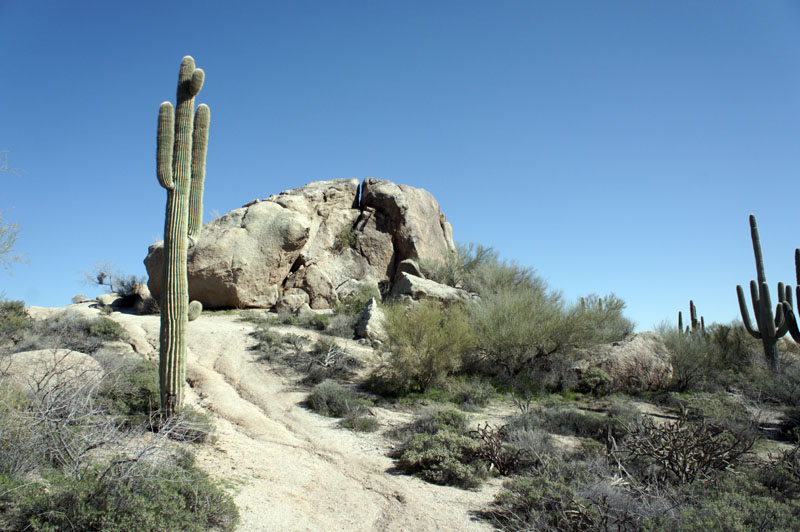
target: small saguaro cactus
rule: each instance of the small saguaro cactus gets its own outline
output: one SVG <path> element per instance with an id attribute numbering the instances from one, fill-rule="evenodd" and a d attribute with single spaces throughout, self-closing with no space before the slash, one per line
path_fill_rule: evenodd
<path id="1" fill-rule="evenodd" d="M 678 331 L 684 333 L 693 333 L 699 330 L 701 333 L 705 333 L 704 318 L 701 316 L 698 323 L 696 308 L 692 300 L 690 300 L 690 321 L 691 327 L 687 324 L 685 331 L 683 325 L 682 313 L 679 310 L 678 317 Z"/>
<path id="2" fill-rule="evenodd" d="M 179 74 L 176 113 L 170 101 L 162 103 L 159 110 L 157 144 L 157 175 L 159 183 L 167 192 L 164 238 L 163 281 L 161 300 L 160 356 L 159 365 L 161 410 L 165 416 L 170 416 L 180 410 L 183 400 L 183 386 L 185 381 L 186 329 L 190 314 L 196 318 L 202 308 L 199 302 L 189 303 L 187 269 L 187 256 L 189 240 L 196 241 L 202 226 L 202 200 L 210 114 L 209 107 L 201 103 L 195 113 L 194 100 L 204 83 L 204 71 L 196 68 L 192 57 L 186 56 L 182 61 Z"/>
<path id="3" fill-rule="evenodd" d="M 777 372 L 779 363 L 778 358 L 777 341 L 788 331 L 788 321 L 785 315 L 785 291 L 782 283 L 778 283 L 778 295 L 779 301 L 773 318 L 771 299 L 765 273 L 758 229 L 755 216 L 751 214 L 749 218 L 758 279 L 749 281 L 753 308 L 757 327 L 753 327 L 747 307 L 743 290 L 741 285 L 737 285 L 737 294 L 744 327 L 750 335 L 762 341 L 766 359 L 771 370 Z"/>

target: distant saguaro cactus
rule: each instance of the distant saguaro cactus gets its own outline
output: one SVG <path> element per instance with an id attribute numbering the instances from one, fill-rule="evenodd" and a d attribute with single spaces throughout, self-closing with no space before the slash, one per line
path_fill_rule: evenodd
<path id="1" fill-rule="evenodd" d="M 182 61 L 179 74 L 176 113 L 170 101 L 162 103 L 159 110 L 157 142 L 157 175 L 159 183 L 167 190 L 167 198 L 164 235 L 163 284 L 161 299 L 160 357 L 159 364 L 161 410 L 167 417 L 180 410 L 183 400 L 183 387 L 185 380 L 186 330 L 190 312 L 187 271 L 187 256 L 189 241 L 198 238 L 202 224 L 202 200 L 210 114 L 208 106 L 201 104 L 194 113 L 194 100 L 204 83 L 204 71 L 196 68 L 193 57 L 185 56 Z M 196 318 L 202 308 L 198 302 L 192 302 L 191 313 Z"/>
<path id="2" fill-rule="evenodd" d="M 687 324 L 685 331 L 683 325 L 682 313 L 679 310 L 678 317 L 678 331 L 684 333 L 699 331 L 703 333 L 705 332 L 704 319 L 701 315 L 699 322 L 698 323 L 696 308 L 692 300 L 690 300 L 690 318 L 691 330 Z"/>
<path id="3" fill-rule="evenodd" d="M 747 307 L 743 290 L 741 285 L 737 285 L 737 294 L 741 313 L 744 325 L 748 333 L 762 341 L 766 359 L 770 369 L 777 373 L 779 364 L 777 345 L 778 339 L 785 335 L 788 329 L 788 321 L 785 315 L 785 291 L 782 283 L 778 283 L 778 296 L 779 300 L 773 319 L 771 297 L 766 279 L 756 218 L 751 214 L 749 218 L 757 272 L 757 282 L 751 279 L 750 288 L 752 301 L 757 327 L 753 327 Z"/>

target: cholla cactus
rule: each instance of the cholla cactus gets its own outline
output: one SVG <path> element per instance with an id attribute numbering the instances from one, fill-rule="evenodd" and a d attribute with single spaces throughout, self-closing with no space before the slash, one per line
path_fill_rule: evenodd
<path id="1" fill-rule="evenodd" d="M 194 101 L 204 82 L 204 71 L 196 68 L 192 57 L 186 55 L 181 63 L 177 93 L 177 112 L 173 112 L 173 105 L 169 102 L 162 103 L 159 110 L 157 146 L 157 175 L 159 183 L 167 190 L 167 199 L 164 238 L 163 283 L 161 300 L 160 357 L 159 366 L 161 405 L 163 414 L 169 416 L 180 410 L 183 400 L 183 386 L 185 381 L 186 331 L 190 311 L 187 272 L 187 252 L 190 239 L 195 240 L 199 235 L 202 223 L 202 199 L 210 113 L 207 105 L 199 105 L 195 114 Z M 200 312 L 199 303 L 193 301 L 191 311 L 195 318 Z"/>

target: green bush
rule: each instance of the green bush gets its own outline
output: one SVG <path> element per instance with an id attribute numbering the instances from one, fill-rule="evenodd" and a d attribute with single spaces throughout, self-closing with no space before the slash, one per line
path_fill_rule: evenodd
<path id="1" fill-rule="evenodd" d="M 800 529 L 800 502 L 796 499 L 778 499 L 774 497 L 749 475 L 725 475 L 716 482 L 698 485 L 683 495 L 683 502 L 678 511 L 652 518 L 645 522 L 643 529 L 647 532 L 693 532 L 699 530 L 706 532 L 758 532 L 765 531 L 790 532 Z"/>
<path id="2" fill-rule="evenodd" d="M 611 377 L 605 371 L 598 367 L 590 367 L 581 375 L 578 383 L 577 390 L 582 393 L 589 393 L 598 396 L 604 396 L 611 392 L 613 383 Z"/>
<path id="3" fill-rule="evenodd" d="M 29 319 L 25 311 L 25 305 L 23 301 L 14 301 L 0 300 L 0 338 L 12 337 L 17 337 L 29 324 Z"/>
<path id="4" fill-rule="evenodd" d="M 88 354 L 93 354 L 99 350 L 105 342 L 116 340 L 123 340 L 127 338 L 127 334 L 122 326 L 107 317 L 89 318 L 72 311 L 64 311 L 40 320 L 34 320 L 23 330 L 21 339 L 14 347 L 15 351 L 58 348 L 72 350 Z"/>
<path id="5" fill-rule="evenodd" d="M 632 331 L 632 323 L 621 314 L 625 304 L 612 295 L 605 298 L 593 296 L 584 299 L 584 305 L 567 306 L 562 302 L 560 294 L 548 291 L 544 282 L 539 278 L 528 276 L 526 281 L 510 286 L 502 286 L 483 295 L 480 303 L 470 307 L 470 324 L 475 332 L 479 356 L 475 361 L 476 369 L 500 376 L 512 382 L 536 380 L 533 375 L 539 367 L 553 364 L 553 359 L 569 350 L 622 339 Z"/>
<path id="6" fill-rule="evenodd" d="M 467 322 L 465 312 L 459 304 L 445 308 L 436 300 L 423 300 L 408 310 L 400 304 L 390 305 L 385 308 L 385 319 L 384 323 L 388 338 L 387 348 L 391 355 L 378 372 L 377 378 L 386 384 L 386 389 L 402 393 L 417 391 L 424 392 L 433 384 L 458 370 L 461 364 L 461 354 L 472 345 L 472 333 Z"/>
<path id="7" fill-rule="evenodd" d="M 405 445 L 399 460 L 399 467 L 406 473 L 415 475 L 429 482 L 445 485 L 452 485 L 464 488 L 477 488 L 486 474 L 486 466 L 476 460 L 475 456 L 480 448 L 480 444 L 477 440 L 450 430 L 439 430 L 433 434 L 419 432 Z"/>
<path id="8" fill-rule="evenodd" d="M 434 407 L 427 407 L 419 412 L 414 421 L 408 424 L 395 429 L 389 432 L 388 435 L 400 441 L 404 444 L 411 440 L 416 434 L 424 433 L 429 434 L 434 434 L 440 431 L 448 430 L 460 434 L 464 434 L 467 430 L 467 418 L 465 414 L 453 409 L 436 406 Z"/>
<path id="9" fill-rule="evenodd" d="M 158 532 L 169 530 L 196 532 L 211 530 L 232 530 L 238 521 L 238 512 L 230 497 L 190 462 L 184 461 L 173 467 L 143 468 L 133 477 L 103 476 L 101 469 L 92 470 L 78 480 L 57 471 L 48 472 L 40 482 L 22 483 L 0 477 L 0 505 L 4 510 L 0 523 L 0 530 L 29 530 L 39 532 L 51 532 L 62 530 L 117 532 Z"/>
<path id="10" fill-rule="evenodd" d="M 374 297 L 379 303 L 382 297 L 380 291 L 377 286 L 373 285 L 364 284 L 356 291 L 342 298 L 335 309 L 335 314 L 344 314 L 350 316 L 355 316 L 363 310 L 367 302 Z"/>
<path id="11" fill-rule="evenodd" d="M 104 366 L 104 370 L 111 373 L 102 381 L 98 391 L 98 398 L 102 406 L 109 414 L 124 417 L 128 425 L 133 426 L 147 422 L 152 414 L 159 409 L 160 397 L 158 368 L 156 364 L 146 360 L 138 360 L 127 359 L 118 362 L 117 367 L 111 368 Z"/>
<path id="12" fill-rule="evenodd" d="M 377 430 L 379 426 L 378 420 L 373 415 L 365 414 L 361 412 L 351 411 L 341 420 L 341 425 L 357 432 L 373 432 Z"/>
<path id="13" fill-rule="evenodd" d="M 325 331 L 330 322 L 330 316 L 326 314 L 317 314 L 315 313 L 309 317 L 307 322 L 309 327 L 321 331 Z"/>
<path id="14" fill-rule="evenodd" d="M 480 377 L 458 377 L 449 379 L 445 382 L 445 387 L 449 394 L 449 400 L 463 408 L 473 410 L 477 408 L 486 406 L 494 393 L 494 389 L 490 382 Z"/>
<path id="15" fill-rule="evenodd" d="M 463 287 L 469 278 L 474 275 L 479 268 L 498 261 L 497 254 L 491 248 L 471 243 L 467 245 L 458 242 L 455 252 L 443 252 L 444 259 L 438 262 L 421 260 L 419 266 L 426 278 L 442 284 L 454 287 Z"/>
<path id="16" fill-rule="evenodd" d="M 347 249 L 355 249 L 357 242 L 357 236 L 355 230 L 349 226 L 344 226 L 335 237 L 333 247 L 334 251 L 340 253 Z"/>
<path id="17" fill-rule="evenodd" d="M 328 380 L 320 383 L 314 387 L 309 397 L 309 404 L 313 410 L 325 416 L 338 417 L 344 417 L 352 413 L 359 413 L 364 409 L 365 400 L 361 398 L 357 392 L 343 386 L 335 381 Z"/>

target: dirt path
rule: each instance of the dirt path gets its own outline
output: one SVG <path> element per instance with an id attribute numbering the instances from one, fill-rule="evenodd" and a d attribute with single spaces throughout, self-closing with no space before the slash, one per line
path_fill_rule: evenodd
<path id="1" fill-rule="evenodd" d="M 432 485 L 394 471 L 387 441 L 379 433 L 363 434 L 340 428 L 334 420 L 317 415 L 300 405 L 308 394 L 263 362 L 258 362 L 251 348 L 254 342 L 249 335 L 252 325 L 238 321 L 235 315 L 203 315 L 189 325 L 189 356 L 186 379 L 192 384 L 187 399 L 190 404 L 213 413 L 216 420 L 216 443 L 200 449 L 197 463 L 214 477 L 229 481 L 241 514 L 240 532 L 295 531 L 490 531 L 492 527 L 474 518 L 470 511 L 487 506 L 501 483 L 495 480 L 478 492 Z M 132 333 L 137 350 L 153 357 L 158 335 L 158 318 L 115 314 L 111 316 L 125 325 Z"/>

